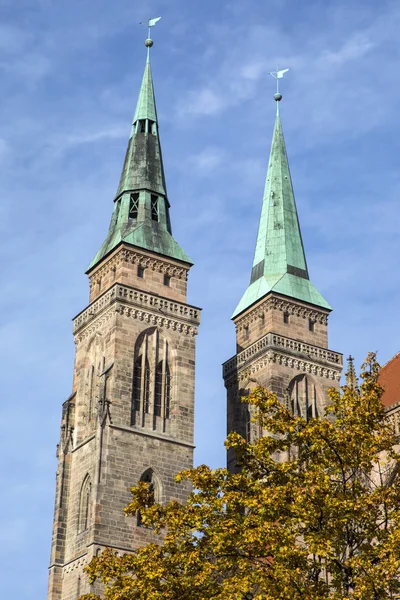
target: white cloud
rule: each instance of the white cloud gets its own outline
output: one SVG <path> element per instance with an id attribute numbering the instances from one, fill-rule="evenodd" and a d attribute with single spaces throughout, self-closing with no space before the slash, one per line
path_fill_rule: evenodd
<path id="1" fill-rule="evenodd" d="M 188 162 L 190 166 L 194 167 L 195 170 L 202 175 L 210 174 L 222 164 L 224 157 L 224 152 L 220 148 L 211 146 L 205 148 L 199 153 L 188 158 Z"/>

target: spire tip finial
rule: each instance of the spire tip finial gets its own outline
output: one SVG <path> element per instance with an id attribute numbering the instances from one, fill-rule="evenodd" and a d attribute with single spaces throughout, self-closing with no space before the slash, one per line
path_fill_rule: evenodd
<path id="1" fill-rule="evenodd" d="M 154 44 L 153 40 L 151 38 L 147 38 L 145 41 L 145 45 L 147 48 L 151 48 Z"/>

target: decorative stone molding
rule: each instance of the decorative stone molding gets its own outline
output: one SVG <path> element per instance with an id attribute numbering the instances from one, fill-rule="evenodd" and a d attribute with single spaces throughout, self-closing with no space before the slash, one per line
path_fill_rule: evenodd
<path id="1" fill-rule="evenodd" d="M 138 251 L 122 246 L 107 262 L 89 276 L 89 282 L 90 288 L 103 278 L 109 275 L 110 271 L 115 272 L 118 267 L 123 263 L 128 263 L 157 271 L 166 275 L 187 281 L 189 268 L 181 267 L 169 261 L 153 257 L 147 255 Z"/>
<path id="2" fill-rule="evenodd" d="M 237 332 L 241 332 L 245 328 L 249 326 L 255 321 L 259 320 L 265 312 L 276 310 L 312 320 L 321 324 L 327 325 L 328 321 L 328 313 L 300 304 L 272 295 L 263 302 L 237 320 L 235 324 Z"/>
<path id="3" fill-rule="evenodd" d="M 133 307 L 117 302 L 112 304 L 111 308 L 100 315 L 79 333 L 75 337 L 75 343 L 78 344 L 90 337 L 98 330 L 104 328 L 107 322 L 117 315 L 117 314 L 142 321 L 155 326 L 161 329 L 168 329 L 179 332 L 185 335 L 195 336 L 198 332 L 197 321 L 196 324 L 190 324 L 178 320 L 155 314 L 151 312 Z"/>
<path id="4" fill-rule="evenodd" d="M 97 331 L 104 328 L 105 325 L 114 317 L 116 317 L 117 311 L 115 305 L 108 310 L 100 315 L 92 321 L 88 327 L 84 328 L 82 332 L 76 335 L 75 336 L 75 343 L 78 344 L 90 337 Z"/>
<path id="5" fill-rule="evenodd" d="M 238 354 L 227 361 L 223 365 L 223 378 L 228 377 L 231 372 L 241 368 L 266 350 L 271 349 L 276 349 L 290 352 L 299 355 L 299 357 L 309 359 L 321 363 L 328 363 L 340 367 L 340 373 L 343 362 L 342 354 L 289 338 L 273 333 L 269 333 Z"/>
<path id="6" fill-rule="evenodd" d="M 117 307 L 119 314 L 142 321 L 155 326 L 161 329 L 170 329 L 188 335 L 196 336 L 198 332 L 198 328 L 175 320 L 155 315 L 149 312 L 118 304 Z"/>
<path id="7" fill-rule="evenodd" d="M 64 575 L 71 572 L 76 569 L 81 569 L 88 563 L 86 555 L 70 563 L 63 568 L 63 577 L 65 576 Z"/>
<path id="8" fill-rule="evenodd" d="M 165 317 L 169 316 L 185 320 L 198 326 L 200 320 L 200 309 L 185 304 L 170 300 L 148 293 L 143 292 L 120 284 L 116 284 L 96 300 L 86 309 L 79 314 L 73 321 L 73 330 L 74 335 L 97 315 L 101 313 L 106 307 L 111 305 L 119 300 L 138 307 L 142 310 L 153 311 L 156 316 Z"/>
<path id="9" fill-rule="evenodd" d="M 123 261 L 157 271 L 167 275 L 181 279 L 187 280 L 188 276 L 189 267 L 185 268 L 177 265 L 167 260 L 163 260 L 149 256 L 128 248 L 122 248 L 121 252 Z"/>
<path id="10" fill-rule="evenodd" d="M 339 381 L 341 376 L 341 369 L 331 368 L 316 364 L 312 362 L 277 352 L 271 349 L 266 352 L 262 357 L 257 360 L 251 362 L 238 369 L 232 369 L 229 376 L 225 375 L 226 381 L 226 387 L 230 387 L 235 382 L 242 382 L 269 364 L 273 363 L 288 367 L 294 370 L 299 371 L 334 381 Z"/>

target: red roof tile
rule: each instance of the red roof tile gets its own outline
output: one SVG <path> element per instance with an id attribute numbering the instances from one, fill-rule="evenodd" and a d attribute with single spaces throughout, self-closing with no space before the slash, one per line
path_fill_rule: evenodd
<path id="1" fill-rule="evenodd" d="M 382 397 L 382 402 L 385 407 L 388 407 L 400 401 L 400 353 L 398 353 L 387 363 L 382 368 L 380 374 L 379 381 L 384 389 L 384 393 Z"/>

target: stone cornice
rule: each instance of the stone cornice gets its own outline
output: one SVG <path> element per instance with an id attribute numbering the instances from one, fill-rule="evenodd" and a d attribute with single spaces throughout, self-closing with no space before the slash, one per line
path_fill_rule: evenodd
<path id="1" fill-rule="evenodd" d="M 257 320 L 266 312 L 277 310 L 312 320 L 319 323 L 327 325 L 328 319 L 328 312 L 312 306 L 293 301 L 274 295 L 270 295 L 266 299 L 250 309 L 235 321 L 236 328 L 238 333 L 253 322 Z"/>
<path id="2" fill-rule="evenodd" d="M 73 328 L 76 344 L 90 337 L 98 330 L 104 327 L 107 322 L 118 314 L 150 323 L 158 327 L 178 331 L 187 335 L 197 335 L 200 319 L 200 309 L 181 303 L 147 293 L 117 283 L 74 319 Z"/>
<path id="3" fill-rule="evenodd" d="M 341 377 L 341 368 L 331 368 L 322 366 L 310 361 L 304 360 L 272 350 L 268 350 L 262 357 L 257 360 L 251 362 L 239 370 L 232 371 L 225 379 L 225 385 L 228 389 L 240 382 L 247 380 L 253 375 L 266 366 L 271 363 L 279 364 L 293 369 L 294 370 L 318 376 L 334 381 L 339 381 Z"/>
<path id="4" fill-rule="evenodd" d="M 231 375 L 235 375 L 244 372 L 254 373 L 264 366 L 269 362 L 277 362 L 296 369 L 314 373 L 330 379 L 339 380 L 341 375 L 343 361 L 342 354 L 295 340 L 273 333 L 269 333 L 223 364 L 223 379 L 229 379 Z"/>
<path id="5" fill-rule="evenodd" d="M 128 263 L 132 264 L 160 272 L 166 275 L 180 279 L 187 280 L 190 266 L 185 267 L 175 262 L 168 257 L 162 258 L 156 257 L 122 245 L 117 251 L 110 256 L 107 261 L 89 275 L 89 284 L 91 288 L 98 280 L 100 280 L 108 275 L 110 271 L 115 272 L 118 266 L 122 263 Z"/>
<path id="6" fill-rule="evenodd" d="M 143 311 L 148 312 L 158 317 L 171 317 L 188 322 L 194 325 L 199 325 L 200 319 L 200 309 L 192 306 L 145 292 L 117 283 L 77 315 L 73 321 L 73 333 L 75 334 L 95 317 L 101 313 L 109 306 L 117 302 L 122 302 L 130 306 L 134 306 Z"/>

